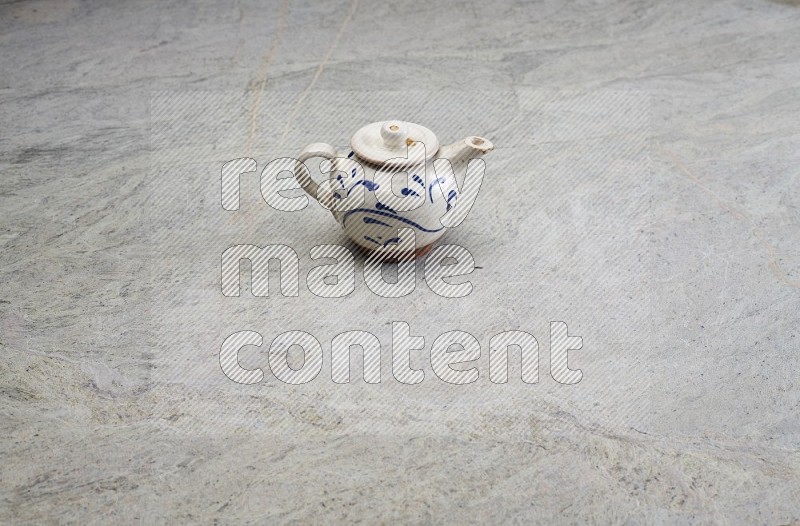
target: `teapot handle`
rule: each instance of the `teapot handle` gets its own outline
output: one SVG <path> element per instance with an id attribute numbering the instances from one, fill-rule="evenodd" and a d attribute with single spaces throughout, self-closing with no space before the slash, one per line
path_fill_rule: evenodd
<path id="1" fill-rule="evenodd" d="M 316 200 L 319 200 L 318 193 L 318 184 L 311 178 L 309 170 L 304 163 L 309 159 L 317 157 L 325 159 L 331 160 L 337 157 L 337 153 L 333 146 L 325 143 L 312 143 L 305 147 L 297 158 L 297 164 L 295 170 L 295 177 L 305 192 Z M 326 203 L 321 203 L 324 207 Z"/>

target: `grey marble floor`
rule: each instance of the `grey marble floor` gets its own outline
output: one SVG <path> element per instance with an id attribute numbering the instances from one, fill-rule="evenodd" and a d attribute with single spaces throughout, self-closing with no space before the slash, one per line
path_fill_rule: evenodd
<path id="1" fill-rule="evenodd" d="M 787 524 L 800 522 L 800 356 L 800 4 L 794 1 L 410 2 L 100 2 L 41 0 L 0 2 L 0 416 L 0 519 L 3 523 L 370 522 L 698 523 Z M 261 201 L 257 174 L 242 177 L 240 211 L 221 210 L 218 179 L 223 162 L 249 155 L 260 170 L 273 158 L 295 155 L 309 141 L 343 144 L 360 125 L 387 118 L 406 118 L 431 127 L 445 143 L 473 133 L 495 141 L 480 195 L 468 219 L 445 238 L 468 249 L 476 260 L 472 294 L 462 299 L 439 298 L 418 275 L 416 291 L 404 299 L 380 299 L 366 288 L 358 256 L 355 293 L 338 300 L 317 298 L 306 285 L 312 245 L 345 242 L 329 214 L 317 206 L 280 214 Z M 245 282 L 241 298 L 221 296 L 220 252 L 236 243 L 287 244 L 300 254 L 300 295 L 254 298 Z M 322 374 L 306 385 L 283 385 L 268 372 L 267 348 L 278 332 L 306 330 L 323 344 Z M 342 330 L 372 331 L 382 343 L 382 382 L 366 385 L 356 367 L 350 385 L 331 381 L 330 340 Z M 488 381 L 489 338 L 507 329 L 529 331 L 540 343 L 540 382 L 525 385 L 514 367 L 507 385 Z M 454 387 L 436 377 L 425 357 L 439 333 L 466 330 L 480 341 L 479 381 Z M 266 344 L 241 350 L 241 364 L 267 373 L 259 385 L 234 384 L 220 370 L 218 353 L 224 338 L 238 330 L 258 331 Z M 426 373 L 423 383 L 405 386 L 392 378 L 392 321 L 405 321 L 426 344 L 411 360 Z M 584 373 L 578 385 L 561 385 L 549 375 L 550 321 L 565 321 L 584 346 L 570 353 L 570 366 Z"/>

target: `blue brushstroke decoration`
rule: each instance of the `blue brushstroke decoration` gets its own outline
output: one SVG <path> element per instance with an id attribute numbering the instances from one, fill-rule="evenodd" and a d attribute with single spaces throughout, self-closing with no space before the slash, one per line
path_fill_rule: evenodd
<path id="1" fill-rule="evenodd" d="M 349 196 L 353 189 L 359 185 L 363 185 L 369 191 L 373 192 L 380 188 L 378 184 L 372 181 L 366 180 L 360 180 L 353 184 L 347 192 Z"/>
<path id="2" fill-rule="evenodd" d="M 376 209 L 382 211 L 388 211 L 396 214 L 397 213 L 395 210 L 388 206 L 380 202 L 376 202 Z"/>
<path id="3" fill-rule="evenodd" d="M 364 217 L 362 221 L 366 224 L 374 224 L 386 226 L 386 227 L 390 227 L 391 226 L 382 221 L 369 217 Z"/>
<path id="4" fill-rule="evenodd" d="M 412 226 L 413 227 L 421 231 L 431 233 L 440 231 L 444 229 L 444 227 L 433 229 L 428 229 L 415 222 L 392 213 L 364 208 L 358 208 L 349 211 L 345 214 L 342 220 L 342 225 L 345 226 L 348 218 L 351 215 L 358 212 L 365 213 L 374 214 L 396 220 Z"/>
<path id="5" fill-rule="evenodd" d="M 447 211 L 449 211 L 452 207 L 451 200 L 456 199 L 457 199 L 457 194 L 455 190 L 451 190 L 448 195 L 447 200 Z"/>
<path id="6" fill-rule="evenodd" d="M 364 239 L 373 243 L 377 245 L 381 245 L 382 244 L 378 241 L 370 237 L 365 235 L 364 238 Z"/>
<path id="7" fill-rule="evenodd" d="M 441 184 L 445 182 L 445 180 L 443 177 L 439 177 L 429 185 L 429 198 L 431 203 L 433 203 L 433 200 L 432 191 L 435 184 Z"/>

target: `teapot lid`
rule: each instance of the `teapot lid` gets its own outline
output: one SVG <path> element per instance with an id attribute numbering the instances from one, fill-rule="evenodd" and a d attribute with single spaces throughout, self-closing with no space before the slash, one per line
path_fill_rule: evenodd
<path id="1" fill-rule="evenodd" d="M 434 157 L 439 149 L 439 141 L 433 132 L 424 126 L 408 122 L 396 120 L 389 120 L 368 124 L 357 131 L 351 139 L 351 146 L 356 155 L 360 158 L 371 163 L 381 165 L 385 163 L 397 167 L 408 165 L 418 164 Z"/>

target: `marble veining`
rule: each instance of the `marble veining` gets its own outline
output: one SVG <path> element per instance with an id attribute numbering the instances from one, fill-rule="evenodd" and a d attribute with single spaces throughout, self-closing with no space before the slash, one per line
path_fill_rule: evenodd
<path id="1" fill-rule="evenodd" d="M 0 418 L 0 523 L 81 523 L 447 522 L 795 524 L 800 520 L 800 251 L 800 6 L 796 1 L 524 1 L 380 2 L 374 0 L 102 3 L 37 0 L 0 3 Z M 471 297 L 442 299 L 423 285 L 404 301 L 379 299 L 357 281 L 356 292 L 339 302 L 324 301 L 302 288 L 298 297 L 221 297 L 218 255 L 231 243 L 287 243 L 299 252 L 302 277 L 312 269 L 311 246 L 345 241 L 327 211 L 311 207 L 294 215 L 275 213 L 258 197 L 258 174 L 242 179 L 240 212 L 225 212 L 219 206 L 219 169 L 225 161 L 247 155 L 257 160 L 259 173 L 272 156 L 293 154 L 321 136 L 342 144 L 357 126 L 383 118 L 409 118 L 440 132 L 482 133 L 498 145 L 472 216 L 445 239 L 468 248 L 476 260 Z M 262 333 L 267 344 L 282 330 L 308 329 L 328 352 L 344 318 L 349 328 L 375 332 L 388 356 L 391 320 L 406 320 L 428 348 L 444 330 L 466 329 L 480 341 L 485 372 L 489 336 L 508 329 L 529 330 L 547 350 L 549 321 L 564 319 L 584 347 L 570 357 L 586 377 L 574 388 L 556 385 L 540 357 L 540 383 L 494 385 L 482 378 L 474 387 L 445 385 L 421 362 L 427 378 L 417 387 L 398 385 L 385 358 L 381 385 L 331 383 L 330 364 L 309 386 L 235 385 L 219 371 L 218 347 L 229 333 L 248 328 Z M 243 364 L 264 367 L 265 357 L 251 349 L 241 354 Z"/>

